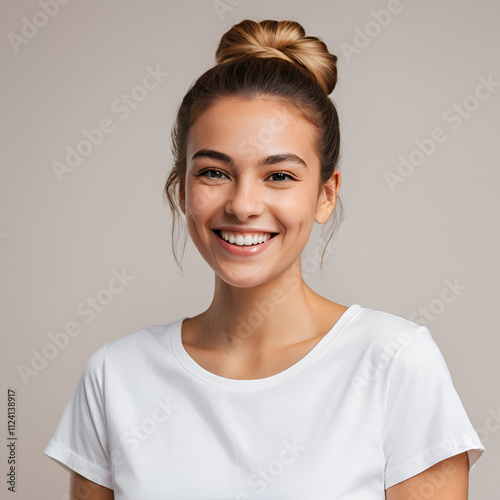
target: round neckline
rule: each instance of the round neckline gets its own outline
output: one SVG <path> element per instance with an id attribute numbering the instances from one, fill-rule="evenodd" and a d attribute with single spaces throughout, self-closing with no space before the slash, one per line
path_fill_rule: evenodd
<path id="1" fill-rule="evenodd" d="M 363 308 L 358 304 L 354 304 L 348 307 L 333 326 L 323 337 L 305 356 L 283 371 L 267 377 L 254 379 L 233 379 L 224 377 L 211 372 L 200 365 L 189 355 L 184 346 L 182 340 L 182 324 L 189 316 L 182 317 L 173 323 L 171 332 L 170 341 L 172 351 L 179 362 L 184 368 L 197 378 L 212 384 L 229 388 L 240 389 L 251 389 L 260 388 L 277 383 L 290 377 L 310 364 L 319 357 L 332 342 L 338 337 L 341 332 L 354 317 Z"/>

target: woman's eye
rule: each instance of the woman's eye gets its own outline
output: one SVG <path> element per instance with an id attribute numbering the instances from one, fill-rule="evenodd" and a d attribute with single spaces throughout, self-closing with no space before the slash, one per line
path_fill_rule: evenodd
<path id="1" fill-rule="evenodd" d="M 199 175 L 204 176 L 206 176 L 213 179 L 221 179 L 228 176 L 219 170 L 211 169 L 210 169 L 200 173 Z"/>
<path id="2" fill-rule="evenodd" d="M 270 179 L 274 181 L 281 181 L 292 180 L 292 177 L 289 175 L 285 173 L 281 172 L 277 172 L 270 175 L 269 178 Z"/>

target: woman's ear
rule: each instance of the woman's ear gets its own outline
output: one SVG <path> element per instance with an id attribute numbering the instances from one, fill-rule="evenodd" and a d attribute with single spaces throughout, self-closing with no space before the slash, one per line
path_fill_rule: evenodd
<path id="1" fill-rule="evenodd" d="M 322 224 L 326 222 L 332 214 L 336 204 L 338 192 L 341 184 L 341 174 L 336 168 L 331 177 L 326 182 L 322 184 L 321 188 L 314 220 L 320 224 Z"/>

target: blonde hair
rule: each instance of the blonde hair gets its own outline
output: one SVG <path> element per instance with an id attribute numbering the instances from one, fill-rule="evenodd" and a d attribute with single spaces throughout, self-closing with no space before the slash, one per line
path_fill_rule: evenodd
<path id="1" fill-rule="evenodd" d="M 172 131 L 172 150 L 174 165 L 168 176 L 164 189 L 164 194 L 173 215 L 172 234 L 172 249 L 177 264 L 182 268 L 176 252 L 177 224 L 181 215 L 179 208 L 184 199 L 184 185 L 186 169 L 187 138 L 190 128 L 201 114 L 220 99 L 229 96 L 241 96 L 246 98 L 267 97 L 278 99 L 315 126 L 314 146 L 321 165 L 321 182 L 327 182 L 337 167 L 340 155 L 340 135 L 338 115 L 335 106 L 328 96 L 335 88 L 337 81 L 337 57 L 329 52 L 325 43 L 317 37 L 306 36 L 303 28 L 298 22 L 287 20 L 280 21 L 270 20 L 256 21 L 246 19 L 230 28 L 222 37 L 216 53 L 216 65 L 201 75 L 191 86 L 180 104 Z M 342 218 L 342 205 L 338 198 L 333 216 L 333 228 L 324 248 L 321 263 L 328 244 Z M 185 234 L 183 251 L 187 242 Z"/>
<path id="2" fill-rule="evenodd" d="M 285 20 L 283 21 L 265 20 L 259 23 L 248 19 L 236 25 L 223 35 L 216 53 L 216 60 L 217 64 L 232 60 L 238 57 L 251 55 L 262 58 L 280 58 L 296 64 L 313 75 L 318 83 L 327 95 L 333 91 L 337 82 L 337 57 L 329 52 L 325 43 L 317 37 L 306 36 L 304 29 L 298 22 Z"/>

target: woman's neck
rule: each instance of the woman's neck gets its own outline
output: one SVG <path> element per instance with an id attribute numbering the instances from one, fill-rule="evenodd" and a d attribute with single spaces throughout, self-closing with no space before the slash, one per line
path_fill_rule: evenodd
<path id="1" fill-rule="evenodd" d="M 283 274 L 270 281 L 255 287 L 244 288 L 231 286 L 216 276 L 214 295 L 212 302 L 208 309 L 194 318 L 195 328 L 191 328 L 192 335 L 186 341 L 203 349 L 218 350 L 227 352 L 255 354 L 306 341 L 326 333 L 346 308 L 322 297 L 309 288 L 302 278 L 299 267 L 293 267 Z"/>

